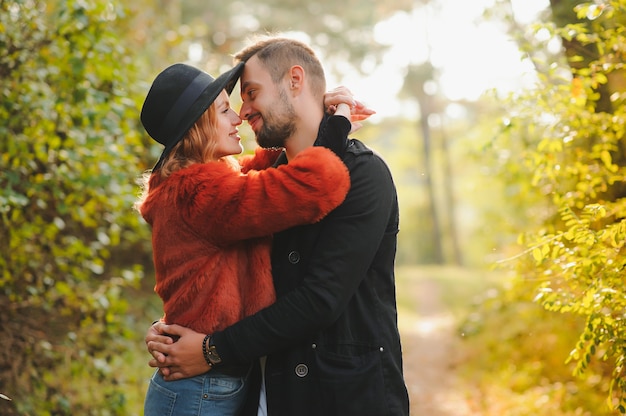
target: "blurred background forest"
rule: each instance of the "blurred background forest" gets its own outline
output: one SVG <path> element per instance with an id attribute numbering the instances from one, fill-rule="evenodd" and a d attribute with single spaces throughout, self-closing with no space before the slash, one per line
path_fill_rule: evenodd
<path id="1" fill-rule="evenodd" d="M 461 393 L 475 404 L 474 415 L 605 415 L 625 412 L 626 295 L 624 286 L 625 184 L 626 0 L 478 0 L 317 1 L 269 0 L 220 2 L 212 0 L 0 0 L 0 415 L 140 415 L 150 373 L 143 338 L 148 325 L 162 314 L 154 293 L 149 229 L 132 207 L 138 195 L 137 178 L 154 164 L 160 153 L 139 123 L 139 110 L 153 77 L 172 62 L 186 61 L 217 75 L 231 64 L 231 57 L 253 34 L 278 31 L 310 43 L 324 61 L 331 87 L 347 84 L 358 98 L 379 112 L 355 135 L 382 154 L 392 169 L 399 192 L 402 219 L 397 260 L 399 289 L 410 280 L 414 269 L 440 277 L 444 301 L 453 307 L 460 359 L 456 370 L 469 388 Z M 400 314 L 415 307 L 415 299 L 399 296 Z M 253 134 L 241 127 L 247 152 L 254 148 Z"/>

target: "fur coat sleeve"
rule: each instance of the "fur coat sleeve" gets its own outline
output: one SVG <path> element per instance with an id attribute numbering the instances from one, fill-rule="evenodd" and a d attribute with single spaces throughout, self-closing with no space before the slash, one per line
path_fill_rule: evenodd
<path id="1" fill-rule="evenodd" d="M 286 165 L 258 171 L 236 172 L 227 164 L 220 161 L 194 165 L 174 173 L 159 186 L 169 199 L 169 209 L 175 207 L 184 222 L 199 235 L 210 240 L 217 245 L 224 245 L 240 240 L 265 236 L 298 225 L 317 222 L 343 201 L 350 187 L 350 180 L 346 165 L 331 151 L 322 147 L 311 147 L 301 152 Z M 151 211 L 147 205 L 142 212 Z"/>
<path id="2" fill-rule="evenodd" d="M 282 149 L 266 149 L 258 147 L 255 151 L 254 156 L 245 156 L 239 159 L 239 164 L 240 162 L 242 172 L 246 173 L 251 170 L 259 170 L 266 169 L 272 166 L 276 161 L 278 157 L 282 152 Z"/>

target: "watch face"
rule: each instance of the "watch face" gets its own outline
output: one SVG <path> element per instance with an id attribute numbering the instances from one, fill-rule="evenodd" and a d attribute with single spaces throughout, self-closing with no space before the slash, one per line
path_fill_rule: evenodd
<path id="1" fill-rule="evenodd" d="M 209 351 L 208 356 L 209 354 L 209 359 L 215 364 L 217 364 L 221 362 L 221 358 L 218 353 L 217 354 L 216 348 L 214 345 L 210 345 L 212 346 L 209 346 Z"/>

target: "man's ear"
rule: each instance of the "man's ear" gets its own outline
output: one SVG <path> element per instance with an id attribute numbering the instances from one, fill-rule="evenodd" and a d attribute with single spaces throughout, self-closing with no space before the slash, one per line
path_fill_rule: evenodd
<path id="1" fill-rule="evenodd" d="M 304 69 L 299 65 L 295 65 L 290 68 L 288 73 L 289 75 L 289 85 L 292 90 L 298 90 L 302 89 L 304 85 L 305 73 Z"/>

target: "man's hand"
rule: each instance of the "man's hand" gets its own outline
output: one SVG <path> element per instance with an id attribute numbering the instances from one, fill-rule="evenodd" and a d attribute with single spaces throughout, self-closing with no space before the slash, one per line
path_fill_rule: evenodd
<path id="1" fill-rule="evenodd" d="M 205 335 L 179 325 L 167 325 L 158 321 L 148 331 L 145 338 L 146 345 L 153 358 L 149 362 L 149 366 L 157 368 L 166 381 L 172 381 L 195 376 L 206 372 L 211 369 L 204 359 L 202 351 L 202 343 Z"/>

